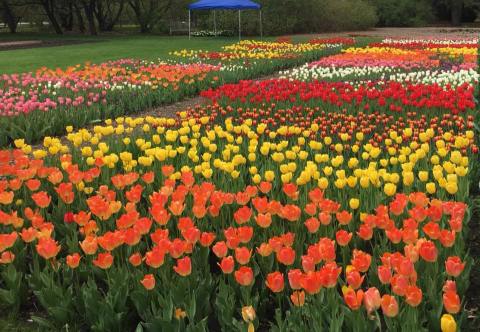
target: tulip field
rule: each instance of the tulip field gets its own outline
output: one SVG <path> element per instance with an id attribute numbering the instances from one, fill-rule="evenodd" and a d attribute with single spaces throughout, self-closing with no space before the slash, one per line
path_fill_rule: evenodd
<path id="1" fill-rule="evenodd" d="M 156 62 L 128 59 L 0 76 L 0 228 L 0 312 L 29 313 L 37 327 L 57 331 L 437 331 L 450 332 L 471 330 L 466 302 L 471 271 L 477 261 L 469 253 L 469 223 L 473 214 L 473 195 L 478 189 L 478 38 L 396 38 L 363 42 L 350 38 L 313 39 L 298 44 L 287 39 L 272 41 L 243 41 L 215 51 L 179 50 Z M 177 111 L 176 118 L 143 116 L 140 111 L 198 94 L 204 98 L 203 104 Z"/>

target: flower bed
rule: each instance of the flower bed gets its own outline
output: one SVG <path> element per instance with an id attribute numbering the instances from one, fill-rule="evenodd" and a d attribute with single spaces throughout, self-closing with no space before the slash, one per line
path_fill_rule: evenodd
<path id="1" fill-rule="evenodd" d="M 65 140 L 45 136 L 42 147 L 33 147 L 21 138 L 14 141 L 16 149 L 0 151 L 0 303 L 12 311 L 20 310 L 32 297 L 47 317 L 34 320 L 53 331 L 67 325 L 72 328 L 104 331 L 129 330 L 268 330 L 395 331 L 468 329 L 464 301 L 473 260 L 467 253 L 466 242 L 470 215 L 469 190 L 475 178 L 478 148 L 474 133 L 475 103 L 473 96 L 475 79 L 458 84 L 456 75 L 446 75 L 442 85 L 403 79 L 377 79 L 363 83 L 364 77 L 351 83 L 285 78 L 225 85 L 201 93 L 213 102 L 178 113 L 178 119 L 117 117 L 85 130 L 68 127 Z"/>
<path id="2" fill-rule="evenodd" d="M 228 82 L 236 82 L 241 79 L 250 79 L 270 74 L 276 70 L 295 66 L 339 51 L 342 44 L 332 45 L 288 44 L 265 43 L 261 43 L 260 52 L 254 47 L 242 48 L 236 44 L 229 47 L 242 51 L 236 54 L 235 59 L 223 62 L 216 58 L 196 59 L 190 56 L 187 63 L 165 62 L 152 62 L 129 59 L 107 62 L 96 65 L 88 64 L 53 70 L 43 68 L 34 73 L 4 75 L 0 77 L 0 146 L 11 144 L 15 138 L 22 137 L 29 143 L 37 142 L 46 135 L 62 135 L 67 125 L 73 124 L 78 128 L 94 123 L 100 120 L 138 112 L 158 105 L 176 102 L 187 96 L 196 95 L 199 91 Z M 280 52 L 284 55 L 288 52 L 295 52 L 294 56 L 280 56 L 273 58 L 263 55 L 266 49 L 270 52 Z M 252 41 L 247 45 L 256 45 Z"/>

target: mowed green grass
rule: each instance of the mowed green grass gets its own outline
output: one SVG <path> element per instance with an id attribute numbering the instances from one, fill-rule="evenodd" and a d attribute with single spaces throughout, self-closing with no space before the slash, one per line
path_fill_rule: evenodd
<path id="1" fill-rule="evenodd" d="M 239 38 L 194 38 L 190 40 L 185 36 L 176 37 L 168 36 L 140 35 L 123 36 L 107 37 L 102 36 L 94 38 L 88 37 L 83 38 L 86 43 L 71 45 L 0 51 L 0 74 L 7 74 L 32 71 L 44 66 L 51 68 L 66 67 L 87 62 L 98 63 L 108 60 L 112 60 L 124 58 L 134 58 L 150 60 L 168 57 L 168 52 L 185 49 L 208 50 L 217 50 L 224 45 L 236 42 Z M 51 39 L 51 37 L 37 37 L 33 34 L 31 38 L 21 36 L 17 40 Z M 79 40 L 79 37 L 72 37 L 64 36 L 59 39 L 74 40 Z M 12 37 L 4 38 L 0 37 L 0 42 L 12 39 Z"/>

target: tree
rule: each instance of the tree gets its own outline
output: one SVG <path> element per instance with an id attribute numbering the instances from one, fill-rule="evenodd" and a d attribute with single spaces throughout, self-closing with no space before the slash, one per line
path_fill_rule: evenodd
<path id="1" fill-rule="evenodd" d="M 91 35 L 98 35 L 95 22 L 95 15 L 94 13 L 96 5 L 96 0 L 82 0 L 82 2 L 86 18 L 87 18 L 89 29 Z"/>
<path id="2" fill-rule="evenodd" d="M 162 17 L 167 13 L 173 2 L 173 0 L 129 0 L 128 3 L 133 12 L 134 12 L 137 23 L 140 25 L 140 31 L 143 33 L 151 32 L 152 30 Z"/>
<path id="3" fill-rule="evenodd" d="M 0 10 L 2 14 L 2 18 L 7 25 L 11 33 L 16 33 L 18 23 L 20 19 L 16 17 L 15 13 L 14 13 L 13 9 L 7 0 L 0 0 Z"/>
<path id="4" fill-rule="evenodd" d="M 96 0 L 96 6 L 94 12 L 96 18 L 98 22 L 99 30 L 104 31 L 111 31 L 114 27 L 118 21 L 124 9 L 125 0 Z"/>
<path id="5" fill-rule="evenodd" d="M 40 0 L 40 4 L 42 5 L 49 20 L 53 28 L 57 34 L 63 34 L 62 28 L 57 19 L 56 12 L 57 12 L 56 7 L 56 0 Z"/>

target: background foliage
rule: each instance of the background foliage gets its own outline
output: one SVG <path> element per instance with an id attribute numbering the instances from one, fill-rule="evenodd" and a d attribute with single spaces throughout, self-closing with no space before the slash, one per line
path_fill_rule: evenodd
<path id="1" fill-rule="evenodd" d="M 434 23 L 444 23 L 449 21 L 454 25 L 476 21 L 480 6 L 480 0 L 257 0 L 263 5 L 264 27 L 265 34 L 278 35 L 290 33 L 310 33 L 315 32 L 366 29 L 375 26 L 417 26 Z M 14 32 L 18 30 L 39 31 L 53 31 L 59 34 L 71 32 L 82 32 L 94 35 L 118 29 L 129 29 L 145 33 L 186 33 L 188 26 L 188 16 L 187 5 L 194 0 L 0 0 L 0 30 L 3 24 L 5 31 Z M 237 12 L 217 11 L 217 27 L 222 30 L 237 31 Z M 242 28 L 246 34 L 259 34 L 259 12 L 247 11 L 242 14 Z M 193 21 L 195 30 L 213 29 L 213 12 L 194 12 Z"/>

